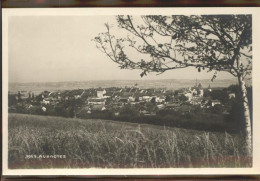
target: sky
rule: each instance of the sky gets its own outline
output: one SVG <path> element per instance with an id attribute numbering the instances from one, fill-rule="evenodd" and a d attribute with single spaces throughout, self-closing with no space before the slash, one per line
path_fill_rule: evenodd
<path id="1" fill-rule="evenodd" d="M 24 16 L 11 16 L 8 21 L 8 62 L 9 82 L 49 82 L 72 81 L 107 80 L 137 80 L 146 79 L 150 80 L 159 79 L 211 79 L 213 74 L 203 71 L 199 73 L 196 69 L 191 68 L 169 71 L 159 75 L 154 73 L 150 73 L 146 76 L 142 78 L 140 76 L 141 70 L 132 70 L 120 69 L 117 64 L 113 62 L 104 54 L 97 49 L 95 43 L 92 39 L 100 33 L 107 31 L 104 25 L 107 22 L 112 25 L 114 34 L 124 34 L 124 32 L 117 27 L 115 17 L 113 16 Z M 217 79 L 225 79 L 234 78 L 229 73 L 219 72 Z M 137 56 L 134 52 L 133 56 Z"/>

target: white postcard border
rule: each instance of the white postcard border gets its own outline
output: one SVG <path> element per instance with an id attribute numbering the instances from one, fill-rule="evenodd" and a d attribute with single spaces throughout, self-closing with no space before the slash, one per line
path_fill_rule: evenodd
<path id="1" fill-rule="evenodd" d="M 10 9 L 2 9 L 3 15 L 2 19 L 3 24 L 2 33 L 2 48 L 3 52 L 2 59 L 2 70 L 3 74 L 2 91 L 2 109 L 3 141 L 2 156 L 3 164 L 2 162 L 3 175 L 82 175 L 86 176 L 103 175 L 149 175 L 153 176 L 162 175 L 211 175 L 230 174 L 228 175 L 237 174 L 260 174 L 260 134 L 258 130 L 260 129 L 260 122 L 256 119 L 260 117 L 259 105 L 260 97 L 260 76 L 260 52 L 259 54 L 260 46 L 260 25 L 259 20 L 260 12 L 260 8 L 245 8 L 235 7 L 233 8 L 59 8 L 40 8 L 30 9 L 22 8 L 18 9 L 14 8 Z M 153 169 L 97 169 L 93 168 L 83 169 L 8 169 L 7 165 L 8 157 L 8 52 L 8 18 L 11 16 L 89 16 L 116 15 L 119 14 L 129 14 L 133 15 L 156 14 L 166 14 L 170 15 L 175 14 L 183 14 L 187 15 L 192 14 L 252 14 L 253 18 L 253 79 L 253 140 L 253 168 L 167 168 L 163 169 L 159 168 Z"/>

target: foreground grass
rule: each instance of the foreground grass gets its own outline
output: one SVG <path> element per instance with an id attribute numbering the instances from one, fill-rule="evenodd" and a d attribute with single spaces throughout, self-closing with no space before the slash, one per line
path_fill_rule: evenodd
<path id="1" fill-rule="evenodd" d="M 240 135 L 230 135 L 226 133 L 213 133 L 175 128 L 127 123 L 123 123 L 105 120 L 88 120 L 74 119 L 46 116 L 14 114 L 9 114 L 9 133 L 8 137 L 9 157 L 9 168 L 87 168 L 91 167 L 112 168 L 129 168 L 188 167 L 251 167 L 251 158 L 243 156 L 244 143 Z M 66 158 L 37 158 L 25 159 L 26 155 L 66 155 Z"/>

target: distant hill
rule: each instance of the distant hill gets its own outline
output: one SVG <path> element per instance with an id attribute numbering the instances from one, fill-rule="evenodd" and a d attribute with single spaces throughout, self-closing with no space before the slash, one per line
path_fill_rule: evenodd
<path id="1" fill-rule="evenodd" d="M 129 87 L 133 86 L 137 83 L 140 88 L 163 88 L 175 90 L 186 87 L 190 87 L 195 85 L 196 79 L 192 80 L 188 79 L 165 79 L 161 80 L 106 80 L 92 81 L 76 82 L 77 81 L 70 82 L 54 82 L 32 83 L 9 83 L 9 92 L 26 91 L 32 91 L 36 93 L 39 93 L 45 90 L 51 91 L 64 90 L 83 89 L 103 87 L 103 88 L 110 87 L 124 87 L 128 86 Z M 208 79 L 197 80 L 198 83 L 201 83 L 204 88 L 208 87 L 209 83 L 212 88 L 217 87 L 227 87 L 233 84 L 237 84 L 237 80 L 235 79 L 225 79 L 219 80 L 217 79 L 212 82 Z M 247 85 L 251 85 L 251 81 L 247 81 Z"/>

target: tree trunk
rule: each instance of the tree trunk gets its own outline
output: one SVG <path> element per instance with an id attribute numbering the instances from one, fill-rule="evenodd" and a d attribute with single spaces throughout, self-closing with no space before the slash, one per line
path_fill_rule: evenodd
<path id="1" fill-rule="evenodd" d="M 247 96 L 247 91 L 245 83 L 245 81 L 242 76 L 238 76 L 238 78 L 241 94 L 241 99 L 243 108 L 244 122 L 244 130 L 246 146 L 246 153 L 248 156 L 252 156 L 252 132 L 251 121 L 250 117 L 249 104 Z"/>

